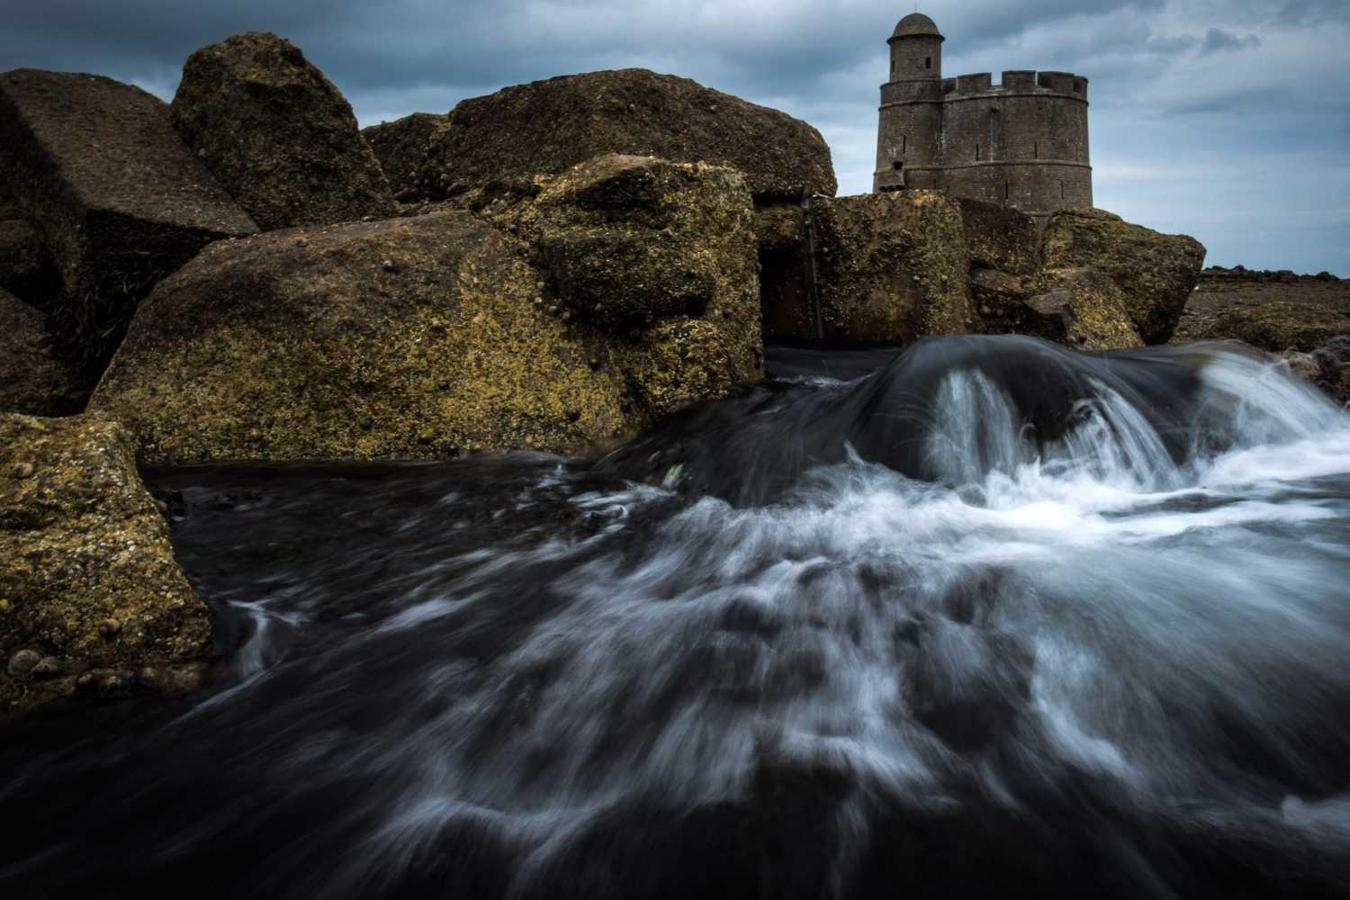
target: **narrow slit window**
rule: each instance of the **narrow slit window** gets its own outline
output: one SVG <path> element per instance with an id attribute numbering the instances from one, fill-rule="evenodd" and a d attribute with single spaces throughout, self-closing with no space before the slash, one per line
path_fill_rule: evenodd
<path id="1" fill-rule="evenodd" d="M 902 153 L 907 153 L 907 136 L 902 136 Z"/>
<path id="2" fill-rule="evenodd" d="M 1039 160 L 1039 143 L 1034 141 L 1034 158 Z"/>
<path id="3" fill-rule="evenodd" d="M 892 74 L 895 72 L 895 62 L 893 58 L 890 63 L 890 70 Z"/>
<path id="4" fill-rule="evenodd" d="M 981 160 L 981 151 L 980 144 L 976 142 L 975 147 L 975 152 L 974 156 L 976 162 Z"/>
<path id="5" fill-rule="evenodd" d="M 932 57 L 926 57 L 925 62 L 925 68 L 931 70 L 932 66 Z"/>
<path id="6" fill-rule="evenodd" d="M 1061 199 L 1065 199 L 1065 189 L 1062 180 L 1059 184 Z"/>
<path id="7" fill-rule="evenodd" d="M 1010 198 L 1010 182 L 1005 180 L 1004 191 L 1004 199 L 1006 200 Z"/>

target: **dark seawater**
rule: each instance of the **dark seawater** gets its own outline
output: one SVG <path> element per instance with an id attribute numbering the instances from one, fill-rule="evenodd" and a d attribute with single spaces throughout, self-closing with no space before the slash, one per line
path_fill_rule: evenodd
<path id="1" fill-rule="evenodd" d="M 1350 415 L 1238 346 L 1212 345 L 1086 356 L 1021 337 L 926 340 L 905 352 L 772 350 L 768 385 L 686 414 L 603 460 L 587 463 L 524 455 L 432 465 L 192 468 L 148 473 L 171 507 L 178 558 L 215 610 L 222 656 L 208 690 L 182 701 L 127 700 L 94 709 L 57 709 L 0 736 L 0 897 L 696 897 L 1347 897 L 1350 883 Z"/>

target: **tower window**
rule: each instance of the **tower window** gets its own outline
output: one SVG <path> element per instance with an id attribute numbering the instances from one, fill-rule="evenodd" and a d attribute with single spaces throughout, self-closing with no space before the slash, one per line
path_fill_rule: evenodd
<path id="1" fill-rule="evenodd" d="M 1065 199 L 1065 189 L 1062 180 L 1059 184 L 1061 199 Z"/>
<path id="2" fill-rule="evenodd" d="M 902 153 L 907 152 L 907 136 L 902 136 Z"/>
<path id="3" fill-rule="evenodd" d="M 1039 143 L 1034 141 L 1034 158 L 1039 160 Z"/>
<path id="4" fill-rule="evenodd" d="M 1010 198 L 1010 181 L 1005 181 L 1004 199 L 1006 200 Z"/>
<path id="5" fill-rule="evenodd" d="M 976 142 L 975 147 L 975 161 L 980 161 L 981 157 L 981 151 L 980 144 Z"/>
<path id="6" fill-rule="evenodd" d="M 890 63 L 890 70 L 892 74 L 895 72 L 895 62 L 893 58 Z"/>
<path id="7" fill-rule="evenodd" d="M 895 161 L 892 165 L 894 171 L 899 171 L 903 168 L 903 163 L 899 161 Z"/>
<path id="8" fill-rule="evenodd" d="M 925 69 L 932 69 L 932 57 L 926 57 L 925 62 Z"/>

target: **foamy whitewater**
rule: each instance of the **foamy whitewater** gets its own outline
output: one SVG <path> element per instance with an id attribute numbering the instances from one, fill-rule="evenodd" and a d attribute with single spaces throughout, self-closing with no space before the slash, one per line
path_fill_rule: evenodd
<path id="1" fill-rule="evenodd" d="M 185 470 L 152 474 L 173 507 L 179 559 L 216 609 L 224 656 L 211 692 L 95 729 L 52 725 L 5 755 L 13 775 L 0 793 L 0 815 L 24 832 L 0 848 L 0 887 L 10 896 L 83 896 L 172 889 L 200 896 L 677 897 L 1346 896 L 1350 854 L 1350 415 L 1282 369 L 1233 344 L 1087 356 L 1023 338 L 959 338 L 832 359 L 824 352 L 776 350 L 770 386 L 689 414 L 594 465 L 520 456 L 436 466 Z"/>

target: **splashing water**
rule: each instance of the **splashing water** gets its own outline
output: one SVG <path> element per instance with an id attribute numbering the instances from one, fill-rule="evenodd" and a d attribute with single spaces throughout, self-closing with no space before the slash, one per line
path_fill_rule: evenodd
<path id="1" fill-rule="evenodd" d="M 730 896 L 1343 896 L 1350 850 L 1350 416 L 1284 372 L 1237 348 L 1215 345 L 1086 356 L 1023 338 L 924 341 L 899 356 L 878 351 L 844 379 L 822 377 L 806 353 L 779 350 L 770 362 L 793 377 L 685 416 L 595 465 L 524 456 L 429 467 L 158 472 L 161 489 L 182 491 L 189 514 L 174 526 L 178 553 L 232 635 L 214 694 L 102 733 L 56 727 L 40 745 L 12 749 L 14 778 L 0 793 L 0 813 L 29 826 L 0 856 L 0 885 L 22 897 L 190 888 L 209 895 L 561 897 Z"/>

